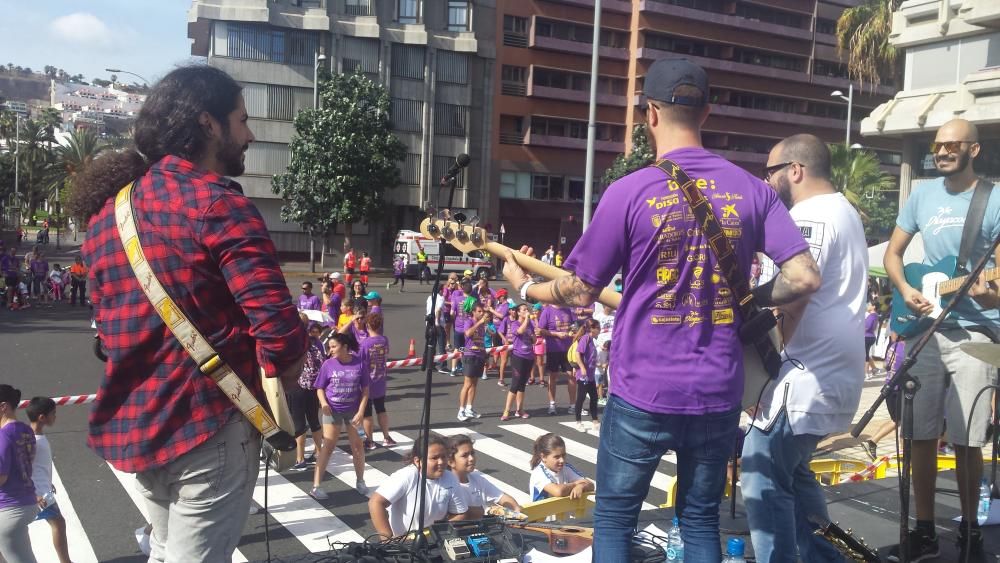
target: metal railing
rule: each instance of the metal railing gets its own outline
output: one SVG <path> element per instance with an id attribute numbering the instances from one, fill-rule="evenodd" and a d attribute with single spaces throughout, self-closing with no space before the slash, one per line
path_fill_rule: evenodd
<path id="1" fill-rule="evenodd" d="M 499 139 L 501 144 L 524 145 L 524 133 L 514 132 L 500 132 L 500 135 Z"/>
<path id="2" fill-rule="evenodd" d="M 515 96 L 526 96 L 526 84 L 522 82 L 503 81 L 501 87 L 501 94 Z"/>

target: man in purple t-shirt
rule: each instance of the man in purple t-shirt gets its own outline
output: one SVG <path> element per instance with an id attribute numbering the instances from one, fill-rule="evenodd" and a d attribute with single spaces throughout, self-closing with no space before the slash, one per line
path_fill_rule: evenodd
<path id="1" fill-rule="evenodd" d="M 743 319 L 719 264 L 679 187 L 657 168 L 647 166 L 609 186 L 591 222 L 564 265 L 571 274 L 546 283 L 533 284 L 508 252 L 504 274 L 523 297 L 570 306 L 588 306 L 621 270 L 622 298 L 614 323 L 611 365 L 615 366 L 598 451 L 594 559 L 607 563 L 625 562 L 651 475 L 667 449 L 678 453 L 678 510 L 687 558 L 711 563 L 720 561 L 718 507 L 722 496 L 728 457 L 735 445 L 743 387 L 742 347 L 737 334 Z M 707 76 L 702 69 L 683 59 L 656 61 L 644 79 L 646 123 L 659 155 L 677 162 L 709 200 L 745 271 L 749 273 L 753 252 L 763 252 L 781 267 L 775 281 L 754 291 L 762 305 L 786 304 L 814 292 L 820 285 L 818 269 L 799 230 L 776 194 L 761 180 L 701 147 L 701 127 L 709 113 Z"/>
<path id="2" fill-rule="evenodd" d="M 556 388 L 560 374 L 566 378 L 569 397 L 569 414 L 574 414 L 577 388 L 575 378 L 570 375 L 572 369 L 568 362 L 567 353 L 573 337 L 570 326 L 575 320 L 572 311 L 566 306 L 545 305 L 538 319 L 538 329 L 541 335 L 545 337 L 546 354 L 545 367 L 548 379 L 547 391 L 549 400 L 548 414 L 553 415 L 557 414 L 556 399 Z"/>
<path id="3" fill-rule="evenodd" d="M 320 310 L 322 305 L 320 297 L 312 293 L 313 285 L 311 281 L 304 281 L 301 287 L 302 294 L 299 296 L 297 304 L 299 310 Z"/>

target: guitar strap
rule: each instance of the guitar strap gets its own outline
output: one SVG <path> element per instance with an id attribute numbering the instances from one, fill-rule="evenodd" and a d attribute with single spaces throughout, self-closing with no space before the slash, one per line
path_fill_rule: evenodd
<path id="1" fill-rule="evenodd" d="M 975 188 L 965 220 L 958 258 L 958 268 L 960 273 L 967 274 L 969 260 L 973 246 L 981 230 L 989 198 L 993 187 L 993 183 L 980 177 Z"/>
<path id="2" fill-rule="evenodd" d="M 276 450 L 287 451 L 295 447 L 295 440 L 276 424 L 271 415 L 246 387 L 243 382 L 185 315 L 159 282 L 144 254 L 139 237 L 131 199 L 134 189 L 134 181 L 121 189 L 115 197 L 115 216 L 120 238 L 129 263 L 145 294 L 166 326 L 194 360 L 203 374 L 211 378 L 247 419 Z"/>

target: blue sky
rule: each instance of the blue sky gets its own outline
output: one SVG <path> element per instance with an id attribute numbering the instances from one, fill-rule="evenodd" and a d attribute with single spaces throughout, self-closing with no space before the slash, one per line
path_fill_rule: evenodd
<path id="1" fill-rule="evenodd" d="M 187 14 L 191 0 L 0 0 L 0 64 L 12 63 L 40 71 L 48 64 L 62 69 L 71 74 L 83 74 L 88 82 L 95 77 L 107 79 L 110 73 L 105 72 L 104 68 L 118 68 L 136 73 L 154 82 L 178 64 L 190 60 L 190 41 L 187 37 Z M 119 75 L 122 81 L 139 80 L 127 75 Z"/>

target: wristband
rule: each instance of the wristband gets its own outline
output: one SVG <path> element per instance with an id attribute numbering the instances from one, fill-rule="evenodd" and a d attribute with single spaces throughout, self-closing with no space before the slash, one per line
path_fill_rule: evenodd
<path id="1" fill-rule="evenodd" d="M 532 280 L 528 280 L 521 286 L 520 290 L 520 294 L 522 301 L 527 301 L 528 297 L 527 296 L 527 289 L 532 285 L 536 283 Z"/>

